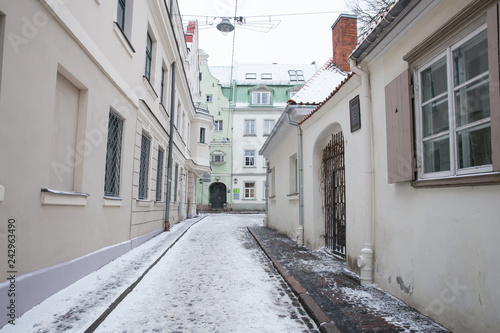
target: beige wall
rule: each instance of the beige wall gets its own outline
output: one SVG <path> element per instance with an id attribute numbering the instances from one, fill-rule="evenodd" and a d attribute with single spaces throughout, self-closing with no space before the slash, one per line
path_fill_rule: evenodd
<path id="1" fill-rule="evenodd" d="M 183 128 L 175 127 L 173 159 L 184 175 L 179 182 L 179 200 L 171 205 L 171 225 L 194 213 L 193 207 L 188 211 L 187 202 L 195 197 L 194 177 L 209 170 L 208 149 L 191 152 L 187 132 L 191 122 L 206 125 L 208 143 L 212 120 L 210 116 L 196 114 L 188 81 L 192 83 L 195 93 L 199 94 L 197 66 L 187 72 L 183 65 L 188 53 L 180 27 L 173 32 L 163 1 L 127 1 L 127 6 L 134 6 L 127 30 L 130 46 L 116 25 L 116 1 L 14 1 L 0 0 L 0 7 L 4 15 L 5 31 L 0 31 L 4 44 L 0 56 L 2 63 L 0 101 L 0 183 L 5 189 L 5 197 L 0 206 L 0 234 L 7 235 L 7 219 L 16 219 L 16 270 L 19 277 L 33 276 L 33 272 L 65 263 L 89 254 L 99 256 L 98 250 L 117 246 L 138 237 L 161 231 L 164 225 L 165 194 L 160 202 L 155 202 L 158 147 L 164 148 L 163 193 L 166 185 L 170 111 L 171 63 L 177 62 L 175 103 L 183 114 Z M 104 199 L 104 187 L 109 109 L 117 113 L 123 120 L 119 200 Z M 151 139 L 148 185 L 148 198 L 137 201 L 141 136 L 144 131 Z M 144 77 L 146 31 L 150 32 L 154 40 L 151 78 L 149 83 Z M 161 65 L 166 68 L 164 108 L 160 104 Z M 74 192 L 87 195 L 73 195 L 41 192 L 45 189 Z M 4 255 L 0 260 L 1 267 L 7 272 L 7 259 Z M 0 237 L 0 247 L 7 248 L 6 237 Z M 181 47 L 180 52 L 176 50 L 175 38 Z M 196 57 L 197 50 L 191 50 L 191 58 Z"/>

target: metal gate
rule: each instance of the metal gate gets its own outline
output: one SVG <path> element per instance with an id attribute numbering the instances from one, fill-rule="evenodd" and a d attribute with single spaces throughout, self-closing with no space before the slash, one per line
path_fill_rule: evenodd
<path id="1" fill-rule="evenodd" d="M 322 160 L 324 181 L 324 205 L 325 227 L 325 245 L 326 249 L 340 256 L 345 258 L 346 250 L 346 214 L 345 185 L 344 143 L 343 135 L 341 131 L 339 133 L 332 135 L 332 139 L 323 151 L 323 156 Z"/>

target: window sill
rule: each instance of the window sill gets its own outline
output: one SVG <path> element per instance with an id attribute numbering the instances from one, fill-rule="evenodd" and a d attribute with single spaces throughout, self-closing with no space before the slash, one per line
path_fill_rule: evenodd
<path id="1" fill-rule="evenodd" d="M 256 166 L 243 166 L 243 168 L 256 168 Z"/>
<path id="2" fill-rule="evenodd" d="M 166 114 L 168 118 L 169 116 L 170 118 L 170 115 L 163 103 L 161 103 L 159 104 Z"/>
<path id="3" fill-rule="evenodd" d="M 104 196 L 103 201 L 103 206 L 108 207 L 121 207 L 122 205 L 122 201 L 123 199 L 118 197 Z"/>
<path id="4" fill-rule="evenodd" d="M 155 207 L 164 207 L 165 205 L 165 201 L 155 201 L 154 204 Z"/>
<path id="5" fill-rule="evenodd" d="M 149 79 L 145 76 L 143 76 L 143 81 L 148 90 L 153 98 L 156 99 L 158 98 L 158 96 L 151 83 Z"/>
<path id="6" fill-rule="evenodd" d="M 467 176 L 462 176 L 446 178 L 435 179 L 431 179 L 419 180 L 411 182 L 411 185 L 415 188 L 447 187 L 472 186 L 496 185 L 500 184 L 500 173 L 490 173 L 490 174 Z"/>
<path id="7" fill-rule="evenodd" d="M 153 203 L 153 201 L 149 200 L 137 199 L 136 202 L 137 206 L 140 207 L 148 207 L 152 205 Z"/>
<path id="8" fill-rule="evenodd" d="M 287 196 L 289 201 L 298 200 L 299 198 L 299 193 L 290 193 L 292 194 L 288 194 Z"/>
<path id="9" fill-rule="evenodd" d="M 41 205 L 50 205 L 73 206 L 86 206 L 88 200 L 89 194 L 85 193 L 73 192 L 63 191 L 59 191 L 46 188 L 41 188 Z"/>
<path id="10" fill-rule="evenodd" d="M 258 135 L 254 134 L 245 134 L 242 136 L 247 137 L 255 137 Z"/>
<path id="11" fill-rule="evenodd" d="M 242 198 L 243 201 L 257 201 L 257 199 L 255 198 Z"/>
<path id="12" fill-rule="evenodd" d="M 116 34 L 120 40 L 121 43 L 124 47 L 128 53 L 132 59 L 135 52 L 135 50 L 132 46 L 128 38 L 125 33 L 124 33 L 120 27 L 117 22 L 114 22 L 114 30 Z"/>

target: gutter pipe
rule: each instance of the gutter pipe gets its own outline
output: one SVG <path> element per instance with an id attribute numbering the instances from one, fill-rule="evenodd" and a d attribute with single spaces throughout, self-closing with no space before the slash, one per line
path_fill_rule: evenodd
<path id="1" fill-rule="evenodd" d="M 174 125 L 175 103 L 175 94 L 176 72 L 176 62 L 174 61 L 171 66 L 172 68 L 172 82 L 171 89 L 170 126 L 168 157 L 167 182 L 166 202 L 165 215 L 165 231 L 169 231 L 170 227 L 169 217 L 170 213 L 171 192 L 172 182 L 172 155 L 174 135 Z"/>
<path id="2" fill-rule="evenodd" d="M 361 254 L 358 256 L 357 261 L 358 266 L 361 270 L 360 275 L 361 285 L 366 286 L 373 282 L 373 250 L 372 235 L 373 213 L 373 171 L 372 148 L 373 127 L 369 72 L 359 67 L 353 58 L 349 58 L 350 66 L 351 71 L 360 76 L 362 81 L 361 85 L 362 91 L 361 90 L 360 106 L 361 110 L 365 110 L 365 116 L 366 120 L 362 121 L 367 125 L 366 132 L 364 136 L 364 145 L 365 197 L 365 237 L 364 246 L 361 250 Z"/>
<path id="3" fill-rule="evenodd" d="M 303 181 L 303 163 L 302 140 L 302 130 L 298 122 L 293 122 L 290 118 L 290 113 L 291 109 L 288 105 L 285 111 L 287 116 L 287 120 L 290 125 L 297 127 L 298 143 L 298 166 L 299 172 L 298 176 L 299 188 L 299 226 L 296 231 L 297 245 L 300 246 L 304 246 L 304 204 Z M 303 108 L 302 104 L 301 106 L 293 106 Z"/>

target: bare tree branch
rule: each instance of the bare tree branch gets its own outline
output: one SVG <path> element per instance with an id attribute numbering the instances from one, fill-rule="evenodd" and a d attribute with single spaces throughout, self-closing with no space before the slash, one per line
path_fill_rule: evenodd
<path id="1" fill-rule="evenodd" d="M 357 16 L 358 24 L 358 39 L 360 40 L 364 38 L 369 32 L 380 20 L 387 12 L 390 7 L 397 1 L 395 0 L 345 0 L 346 6 Z"/>

